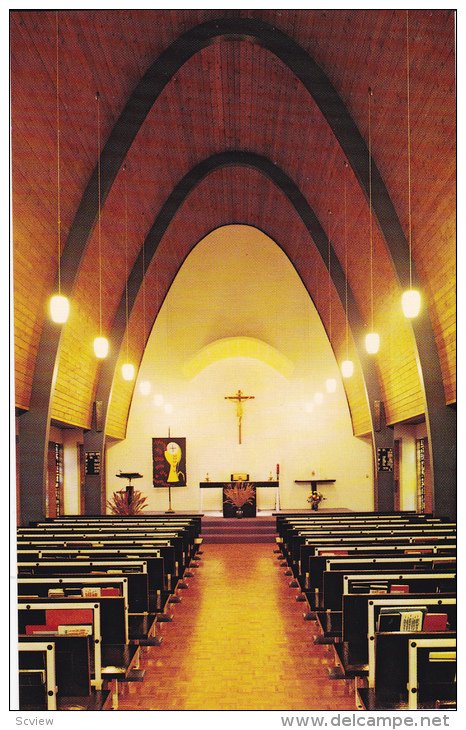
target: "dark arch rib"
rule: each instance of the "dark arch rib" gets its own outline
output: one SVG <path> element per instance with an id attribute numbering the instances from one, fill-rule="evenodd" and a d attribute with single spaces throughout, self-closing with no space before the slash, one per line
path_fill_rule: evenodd
<path id="1" fill-rule="evenodd" d="M 213 155 L 192 168 L 175 187 L 158 214 L 145 240 L 144 251 L 147 269 L 157 250 L 159 244 L 180 207 L 192 191 L 205 178 L 217 169 L 229 166 L 244 166 L 256 169 L 266 176 L 281 190 L 302 220 L 317 248 L 324 264 L 328 265 L 328 242 L 324 231 L 316 215 L 295 183 L 284 171 L 264 156 L 244 151 L 229 151 Z M 85 450 L 104 452 L 106 432 L 105 425 L 116 366 L 126 327 L 126 295 L 120 299 L 110 335 L 112 350 L 108 358 L 103 362 L 97 386 L 96 399 L 101 404 L 102 430 L 93 429 L 85 434 Z M 363 372 L 368 405 L 373 423 L 375 402 L 381 400 L 380 388 L 374 359 L 368 357 L 361 345 L 363 339 L 364 325 L 351 292 L 349 296 L 348 316 Z M 377 507 L 384 511 L 393 509 L 393 473 L 383 471 L 376 480 Z M 92 513 L 99 510 L 104 480 L 102 476 L 86 477 L 86 511 Z M 128 306 L 132 310 L 142 283 L 142 249 L 128 278 Z M 345 276 L 332 247 L 331 252 L 331 266 L 332 278 L 343 307 L 345 306 Z M 373 451 L 375 456 L 377 447 L 393 445 L 393 431 L 383 424 L 379 430 L 372 428 Z"/>
<path id="2" fill-rule="evenodd" d="M 211 21 L 197 26 L 178 38 L 151 66 L 139 83 L 114 127 L 101 156 L 102 197 L 104 201 L 130 147 L 154 102 L 170 79 L 189 58 L 221 36 L 253 39 L 278 56 L 301 81 L 314 99 L 343 149 L 367 198 L 368 197 L 367 148 L 355 124 L 329 80 L 313 60 L 299 45 L 283 32 L 258 19 L 236 18 Z M 34 372 L 29 410 L 21 418 L 21 442 L 20 455 L 21 483 L 27 478 L 21 512 L 23 521 L 38 519 L 43 515 L 43 487 L 46 477 L 46 456 L 50 419 L 52 394 L 59 362 L 60 330 L 46 320 L 43 326 Z M 434 494 L 436 511 L 454 515 L 456 509 L 454 444 L 456 440 L 456 415 L 445 407 L 442 376 L 435 340 L 427 310 L 423 312 L 413 325 L 417 348 L 418 368 L 424 386 L 425 408 L 431 451 L 433 481 L 441 487 Z M 61 265 L 62 291 L 71 292 L 97 213 L 97 169 L 95 169 L 84 193 L 63 252 Z M 409 263 L 407 244 L 392 202 L 374 162 L 372 168 L 373 206 L 402 286 L 407 286 Z"/>

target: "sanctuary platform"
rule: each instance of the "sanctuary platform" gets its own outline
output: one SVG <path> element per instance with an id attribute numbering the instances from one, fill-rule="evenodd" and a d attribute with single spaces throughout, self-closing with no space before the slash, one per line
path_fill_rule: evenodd
<path id="1" fill-rule="evenodd" d="M 253 518 L 224 518 L 220 516 L 212 516 L 204 515 L 202 522 L 202 534 L 204 545 L 212 544 L 251 543 L 268 543 L 272 546 L 275 542 L 276 530 L 276 518 L 269 513 L 267 516 L 257 516 Z"/>

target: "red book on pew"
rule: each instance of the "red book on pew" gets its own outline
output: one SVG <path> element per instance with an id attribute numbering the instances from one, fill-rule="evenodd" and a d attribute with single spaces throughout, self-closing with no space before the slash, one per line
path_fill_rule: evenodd
<path id="1" fill-rule="evenodd" d="M 120 592 L 118 588 L 116 587 L 102 587 L 101 590 L 101 596 L 120 596 Z"/>
<path id="2" fill-rule="evenodd" d="M 390 593 L 409 593 L 409 585 L 405 584 L 392 584 L 390 588 Z"/>
<path id="3" fill-rule="evenodd" d="M 80 624 L 91 625 L 93 624 L 93 609 L 46 609 L 46 619 L 47 627 L 51 627 L 54 630 L 58 630 L 58 626 L 69 624 L 76 625 Z"/>
<path id="4" fill-rule="evenodd" d="M 53 634 L 58 632 L 55 626 L 45 625 L 25 625 L 25 633 L 26 635 L 49 634 L 47 635 Z"/>
<path id="5" fill-rule="evenodd" d="M 422 630 L 427 632 L 428 631 L 446 631 L 448 623 L 448 615 L 445 613 L 427 613 L 424 617 L 423 625 Z"/>

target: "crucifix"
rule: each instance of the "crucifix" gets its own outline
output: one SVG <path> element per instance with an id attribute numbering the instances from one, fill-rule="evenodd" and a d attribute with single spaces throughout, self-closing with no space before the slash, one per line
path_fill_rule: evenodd
<path id="1" fill-rule="evenodd" d="M 225 396 L 225 399 L 233 401 L 237 401 L 236 409 L 236 413 L 238 420 L 238 430 L 239 444 L 243 443 L 242 442 L 242 427 L 243 405 L 243 401 L 256 398 L 253 396 L 247 396 L 243 395 L 240 388 L 234 396 Z"/>

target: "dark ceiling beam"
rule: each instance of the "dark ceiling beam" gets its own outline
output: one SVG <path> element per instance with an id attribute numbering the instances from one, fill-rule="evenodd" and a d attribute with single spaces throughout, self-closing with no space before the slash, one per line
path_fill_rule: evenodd
<path id="1" fill-rule="evenodd" d="M 343 102 L 325 74 L 307 53 L 286 34 L 261 20 L 248 18 L 226 18 L 201 24 L 182 35 L 152 64 L 135 89 L 113 129 L 101 154 L 101 198 L 103 204 L 129 149 L 146 117 L 159 95 L 180 67 L 196 53 L 222 37 L 242 39 L 249 38 L 259 43 L 279 57 L 302 82 L 321 110 L 346 155 L 364 193 L 368 199 L 367 149 L 365 143 Z M 20 452 L 22 521 L 43 517 L 43 494 L 45 483 L 47 449 L 53 388 L 58 366 L 60 334 L 57 328 L 45 319 L 41 335 L 33 378 L 29 412 L 21 417 L 21 439 Z M 442 376 L 435 340 L 426 307 L 423 313 L 413 325 L 417 348 L 416 352 L 419 372 L 424 386 L 425 408 L 430 444 L 431 470 L 436 511 L 453 515 L 456 511 L 454 445 L 456 441 L 456 417 L 445 405 Z M 61 258 L 61 286 L 63 293 L 70 295 L 83 256 L 97 217 L 97 165 L 84 192 Z M 390 197 L 374 161 L 372 167 L 373 207 L 402 287 L 408 284 L 409 257 L 407 243 Z"/>
<path id="2" fill-rule="evenodd" d="M 229 151 L 213 155 L 195 166 L 175 187 L 154 221 L 128 279 L 128 309 L 131 313 L 143 280 L 142 256 L 144 251 L 146 271 L 156 254 L 157 248 L 176 214 L 191 192 L 205 178 L 217 169 L 234 166 L 250 167 L 259 171 L 274 183 L 287 198 L 304 224 L 310 235 L 309 245 L 315 244 L 325 266 L 328 267 L 328 243 L 326 235 L 315 213 L 293 180 L 280 168 L 264 156 L 244 151 Z M 348 317 L 363 373 L 368 410 L 371 414 L 376 504 L 380 511 L 394 510 L 393 472 L 377 472 L 376 463 L 377 448 L 393 448 L 393 432 L 375 413 L 382 398 L 375 359 L 368 356 L 362 345 L 365 327 L 351 291 L 348 291 Z M 120 299 L 110 335 L 112 346 L 109 357 L 102 364 L 97 385 L 96 398 L 101 421 L 98 428 L 93 428 L 84 435 L 85 451 L 105 452 L 106 424 L 120 348 L 124 340 L 126 325 L 126 291 Z M 86 511 L 93 514 L 101 508 L 105 486 L 105 473 L 98 475 L 86 476 L 85 492 L 86 496 Z M 343 308 L 345 308 L 345 275 L 331 246 L 330 266 L 332 279 Z M 302 276 L 298 273 L 306 289 L 310 293 Z M 153 312 L 153 321 L 159 312 Z M 190 248 L 186 255 L 191 251 L 197 240 Z M 376 419 L 381 425 L 374 426 Z M 178 268 L 183 264 L 180 260 Z"/>

